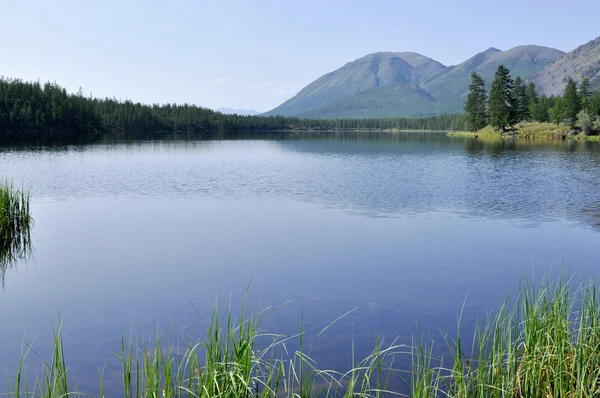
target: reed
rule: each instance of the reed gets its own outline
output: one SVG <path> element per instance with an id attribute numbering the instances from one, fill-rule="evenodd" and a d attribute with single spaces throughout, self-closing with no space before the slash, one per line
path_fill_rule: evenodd
<path id="1" fill-rule="evenodd" d="M 224 311 L 217 308 L 207 325 L 205 339 L 187 342 L 182 348 L 170 338 L 164 340 L 157 329 L 151 341 L 139 345 L 132 334 L 128 341 L 122 336 L 121 351 L 118 355 L 122 370 L 122 389 L 124 397 L 255 397 L 259 398 L 276 397 L 369 397 L 402 396 L 400 391 L 390 389 L 390 379 L 403 379 L 411 396 L 417 398 L 453 397 L 457 398 L 510 397 L 596 397 L 600 395 L 600 301 L 597 281 L 576 281 L 567 274 L 555 279 L 545 278 L 539 284 L 524 279 L 515 300 L 508 298 L 498 310 L 488 315 L 464 338 L 461 326 L 462 312 L 458 316 L 458 326 L 454 337 L 444 336 L 451 355 L 445 358 L 436 355 L 436 348 L 429 338 L 415 336 L 411 348 L 377 339 L 372 354 L 357 361 L 352 345 L 352 368 L 348 371 L 322 370 L 310 356 L 313 345 L 337 320 L 323 329 L 312 341 L 307 341 L 300 319 L 300 332 L 292 337 L 266 333 L 260 328 L 265 316 L 276 309 L 272 307 L 253 315 L 243 307 L 238 316 L 234 316 L 230 308 Z M 69 376 L 59 327 L 55 332 L 53 357 L 50 362 L 42 362 L 42 372 L 31 387 L 27 381 L 22 359 L 7 395 L 34 397 L 53 397 L 82 396 Z M 413 359 L 408 369 L 399 369 L 393 365 L 398 356 Z M 103 371 L 100 380 L 100 396 L 105 397 Z"/>
<path id="2" fill-rule="evenodd" d="M 19 190 L 14 188 L 11 183 L 5 181 L 0 183 L 0 269 L 3 271 L 12 263 L 17 260 L 25 258 L 29 255 L 31 248 L 30 231 L 33 221 L 30 212 L 30 197 L 29 193 L 23 189 Z"/>
<path id="3" fill-rule="evenodd" d="M 410 352 L 404 347 L 394 344 L 383 347 L 384 341 L 378 340 L 372 354 L 355 364 L 350 371 L 321 370 L 309 355 L 315 341 L 342 316 L 323 329 L 307 347 L 302 325 L 298 334 L 291 336 L 284 336 L 263 332 L 260 326 L 265 316 L 275 309 L 270 308 L 253 315 L 243 309 L 238 317 L 234 318 L 229 308 L 224 318 L 217 308 L 208 324 L 204 340 L 188 343 L 184 351 L 172 345 L 165 346 L 157 330 L 154 343 L 141 347 L 130 340 L 128 344 L 122 338 L 122 351 L 119 356 L 122 364 L 124 396 L 128 398 L 152 396 L 181 397 L 308 397 L 326 396 L 331 397 L 380 397 L 384 395 L 388 379 L 397 372 L 392 367 L 393 357 L 401 352 Z M 292 352 L 288 348 L 292 342 L 298 345 L 298 349 Z"/>
<path id="4" fill-rule="evenodd" d="M 417 349 L 413 352 L 416 359 L 414 366 L 415 379 L 419 381 L 419 389 L 413 388 L 413 397 L 429 397 L 436 396 L 485 398 L 492 397 L 595 397 L 600 395 L 600 307 L 597 281 L 591 281 L 575 283 L 567 274 L 555 279 L 544 278 L 539 286 L 530 281 L 522 282 L 518 296 L 514 302 L 508 299 L 498 311 L 478 324 L 475 329 L 470 348 L 462 345 L 460 322 L 455 339 L 447 339 L 446 343 L 452 353 L 451 366 L 445 368 L 444 359 L 435 357 L 432 350 Z"/>

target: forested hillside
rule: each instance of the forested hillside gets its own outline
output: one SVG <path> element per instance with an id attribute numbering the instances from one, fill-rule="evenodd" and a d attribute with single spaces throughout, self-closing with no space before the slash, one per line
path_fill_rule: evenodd
<path id="1" fill-rule="evenodd" d="M 157 104 L 149 105 L 107 98 L 103 99 L 85 97 L 81 94 L 68 94 L 65 88 L 53 83 L 26 82 L 16 79 L 0 79 L 0 138 L 4 140 L 23 140 L 44 138 L 77 140 L 93 138 L 109 131 L 138 132 L 173 132 L 180 131 L 193 133 L 208 132 L 224 132 L 261 131 L 311 129 L 385 129 L 438 130 L 461 129 L 463 117 L 459 115 L 449 115 L 426 118 L 347 119 L 325 120 L 317 120 L 286 117 L 280 117 L 225 115 L 200 106 L 185 104 Z"/>

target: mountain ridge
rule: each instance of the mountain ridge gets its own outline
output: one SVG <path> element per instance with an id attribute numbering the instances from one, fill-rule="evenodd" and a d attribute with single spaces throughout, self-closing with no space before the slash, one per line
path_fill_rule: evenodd
<path id="1" fill-rule="evenodd" d="M 565 54 L 561 51 L 547 47 L 531 45 L 520 45 L 504 51 L 499 50 L 493 47 L 475 55 L 453 68 L 447 73 L 428 82 L 422 88 L 438 100 L 438 113 L 452 113 L 461 111 L 467 95 L 472 72 L 476 72 L 481 75 L 489 89 L 498 65 L 502 64 L 510 68 L 512 77 L 521 76 L 525 81 L 533 74 Z"/>
<path id="2" fill-rule="evenodd" d="M 438 61 L 415 52 L 375 52 L 356 59 L 331 72 L 321 76 L 312 82 L 291 98 L 263 115 L 275 115 L 322 118 L 359 117 L 406 117 L 461 112 L 468 89 L 471 73 L 475 71 L 482 75 L 488 88 L 498 65 L 502 63 L 511 69 L 513 77 L 520 76 L 526 80 L 566 54 L 563 51 L 544 46 L 522 45 L 504 51 L 491 47 L 454 66 L 447 66 Z"/>
<path id="3" fill-rule="evenodd" d="M 586 77 L 590 80 L 592 87 L 596 87 L 600 86 L 600 36 L 571 51 L 545 68 L 534 75 L 531 79 L 536 85 L 541 93 L 548 95 L 562 95 L 566 86 L 568 79 L 572 78 L 578 83 Z"/>
<path id="4" fill-rule="evenodd" d="M 342 99 L 374 88 L 405 83 L 418 84 L 444 71 L 448 67 L 436 61 L 417 53 L 407 52 L 398 53 L 386 52 L 375 52 L 347 63 L 341 67 L 320 77 L 305 87 L 296 95 L 265 115 L 274 115 L 293 116 L 334 103 Z"/>

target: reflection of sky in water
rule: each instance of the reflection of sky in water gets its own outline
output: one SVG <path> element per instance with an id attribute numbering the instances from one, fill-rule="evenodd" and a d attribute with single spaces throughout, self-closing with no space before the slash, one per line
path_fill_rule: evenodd
<path id="1" fill-rule="evenodd" d="M 0 304 L 0 321 L 4 326 L 1 347 L 6 365 L 15 364 L 23 337 L 39 336 L 35 346 L 44 354 L 53 322 L 59 313 L 64 319 L 66 351 L 81 388 L 97 386 L 97 371 L 110 351 L 118 350 L 122 326 L 127 332 L 133 321 L 140 339 L 149 336 L 155 321 L 177 334 L 201 335 L 203 323 L 191 304 L 208 317 L 217 293 L 224 303 L 231 293 L 237 301 L 251 279 L 249 295 L 254 309 L 294 300 L 267 318 L 266 327 L 284 333 L 296 333 L 303 306 L 306 330 L 314 333 L 350 309 L 357 308 L 324 336 L 314 352 L 324 366 L 348 363 L 353 332 L 358 354 L 371 350 L 375 330 L 391 340 L 400 334 L 400 342 L 407 343 L 417 328 L 439 338 L 439 329 L 452 331 L 458 311 L 467 297 L 465 322 L 471 325 L 477 314 L 497 305 L 517 282 L 517 276 L 552 265 L 558 270 L 563 260 L 581 274 L 598 272 L 597 234 L 600 194 L 597 183 L 600 154 L 597 146 L 563 143 L 534 147 L 526 144 L 495 146 L 470 141 L 408 135 L 376 140 L 307 140 L 159 143 L 84 147 L 58 151 L 25 151 L 0 153 L 0 167 L 8 178 L 31 186 L 33 195 L 35 261 L 8 272 Z"/>
<path id="2" fill-rule="evenodd" d="M 600 187 L 594 183 L 600 167 L 600 146 L 589 143 L 555 143 L 546 146 L 509 143 L 482 143 L 475 141 L 449 140 L 443 137 L 421 139 L 396 136 L 396 140 L 306 140 L 157 143 L 98 146 L 51 152 L 13 152 L 0 155 L 7 175 L 32 186 L 34 195 L 51 199 L 106 197 L 193 198 L 246 199 L 283 198 L 322 204 L 371 215 L 446 210 L 470 216 L 525 220 L 535 223 L 563 218 L 577 219 L 585 222 L 589 216 L 581 217 L 581 210 L 600 207 Z"/>

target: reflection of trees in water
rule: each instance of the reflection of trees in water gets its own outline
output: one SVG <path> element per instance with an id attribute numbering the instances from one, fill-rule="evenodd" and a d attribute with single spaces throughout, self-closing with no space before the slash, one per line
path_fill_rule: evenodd
<path id="1" fill-rule="evenodd" d="M 588 225 L 592 227 L 593 229 L 600 230 L 600 204 L 598 204 L 593 207 L 588 207 L 581 210 L 580 216 L 583 221 Z"/>
<path id="2" fill-rule="evenodd" d="M 600 143 L 574 140 L 530 140 L 506 138 L 493 140 L 465 137 L 448 137 L 445 133 L 399 132 L 303 132 L 290 133 L 262 132 L 238 133 L 233 137 L 222 134 L 155 134 L 138 137 L 141 141 L 117 134 L 107 136 L 93 144 L 30 148 L 22 150 L 86 152 L 98 146 L 105 150 L 133 151 L 150 146 L 161 151 L 206 148 L 210 149 L 215 140 L 233 140 L 261 141 L 268 150 L 301 154 L 299 161 L 286 164 L 273 159 L 247 171 L 231 167 L 239 177 L 253 181 L 238 190 L 229 181 L 195 175 L 196 182 L 205 188 L 186 192 L 190 195 L 212 195 L 219 198 L 246 194 L 288 196 L 295 200 L 333 205 L 354 213 L 374 217 L 392 215 L 396 213 L 418 213 L 442 210 L 466 216 L 523 221 L 535 224 L 548 221 L 567 220 L 585 221 L 580 210 L 600 203 L 600 193 L 594 182 L 600 167 Z M 189 182 L 186 177 L 179 176 L 182 183 Z M 245 149 L 245 142 L 235 148 Z M 593 228 L 600 230 L 594 219 Z M 253 151 L 255 147 L 250 145 L 246 150 Z"/>
<path id="3" fill-rule="evenodd" d="M 422 213 L 441 209 L 468 217 L 513 221 L 529 226 L 551 221 L 568 220 L 582 222 L 600 231 L 596 222 L 591 224 L 580 216 L 581 209 L 594 203 L 600 203 L 600 193 L 593 182 L 600 168 L 600 144 L 571 140 L 542 141 L 511 139 L 486 140 L 433 134 L 411 134 L 363 135 L 314 137 L 276 143 L 283 149 L 317 156 L 314 161 L 303 166 L 302 174 L 291 173 L 287 178 L 307 200 L 334 203 L 349 209 L 354 213 L 375 217 L 396 213 Z M 335 155 L 336 163 L 329 169 L 318 167 L 321 159 Z M 380 158 L 374 162 L 374 155 Z"/>
<path id="4" fill-rule="evenodd" d="M 32 248 L 31 247 L 30 231 L 28 227 L 26 230 L 20 232 L 19 235 L 11 238 L 0 238 L 0 279 L 3 285 L 6 271 L 14 264 L 20 261 L 25 261 L 30 258 Z"/>
<path id="5" fill-rule="evenodd" d="M 390 145 L 398 147 L 408 143 L 421 144 L 434 143 L 448 145 L 450 141 L 444 132 L 384 132 L 350 131 L 346 132 L 334 131 L 299 131 L 295 132 L 261 131 L 253 131 L 232 133 L 206 131 L 195 133 L 162 132 L 144 133 L 113 132 L 96 137 L 92 140 L 75 142 L 71 141 L 48 139 L 21 143 L 11 142 L 9 146 L 0 142 L 0 152 L 6 151 L 17 152 L 21 151 L 28 152 L 66 152 L 70 151 L 83 152 L 96 146 L 121 148 L 125 145 L 132 148 L 155 144 L 162 148 L 201 144 L 205 142 L 218 141 L 270 141 L 279 143 L 284 147 L 288 144 L 302 152 L 304 143 L 307 152 L 313 152 L 317 147 L 324 152 L 332 151 L 339 152 L 344 150 L 353 151 L 352 147 L 356 145 L 356 152 L 363 152 L 370 147 L 374 150 L 386 151 L 390 150 L 395 151 Z M 339 144 L 349 144 L 343 147 Z"/>
<path id="6" fill-rule="evenodd" d="M 491 155 L 500 155 L 506 152 L 517 151 L 525 152 L 543 149 L 560 152 L 583 152 L 587 151 L 596 152 L 600 151 L 600 142 L 595 142 L 575 140 L 527 140 L 511 138 L 484 139 L 478 138 L 463 138 L 465 151 L 470 154 L 476 154 L 487 153 Z"/>
<path id="7" fill-rule="evenodd" d="M 0 277 L 3 283 L 6 270 L 16 262 L 27 259 L 31 252 L 31 243 L 30 230 L 33 222 L 29 211 L 29 194 L 23 191 L 15 190 L 11 184 L 5 182 L 0 185 Z"/>
<path id="8" fill-rule="evenodd" d="M 510 138 L 489 140 L 479 138 L 471 138 L 464 141 L 465 152 L 477 162 L 478 167 L 469 171 L 474 174 L 486 174 L 486 187 L 474 186 L 480 193 L 471 195 L 469 201 L 469 209 L 465 212 L 465 216 L 478 215 L 495 219 L 513 218 L 527 221 L 536 225 L 542 222 L 562 219 L 573 220 L 600 232 L 600 192 L 594 182 L 595 176 L 600 169 L 600 143 L 576 140 L 523 140 Z M 489 159 L 491 167 L 496 166 L 491 174 L 483 171 L 484 158 Z M 514 182 L 509 184 L 513 191 L 507 191 L 504 173 L 511 173 L 510 177 Z M 533 160 L 526 159 L 523 165 L 518 165 L 519 158 L 524 156 Z M 495 190 L 495 195 L 485 195 L 491 190 Z M 487 200 L 478 200 L 483 196 Z"/>

